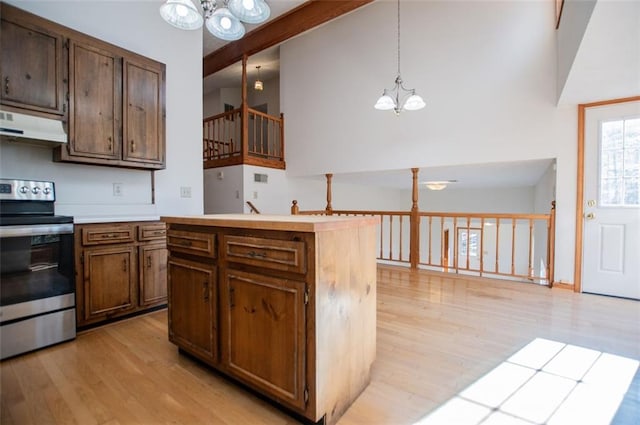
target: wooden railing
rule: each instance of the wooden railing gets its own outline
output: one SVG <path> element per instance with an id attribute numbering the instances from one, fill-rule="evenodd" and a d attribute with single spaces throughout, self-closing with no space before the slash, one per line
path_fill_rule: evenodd
<path id="1" fill-rule="evenodd" d="M 203 154 L 204 168 L 212 168 L 231 165 L 248 164 L 283 169 L 285 165 L 284 160 L 283 125 L 284 119 L 282 114 L 278 118 L 247 107 L 247 120 L 243 120 L 241 108 L 206 118 L 203 122 Z M 243 132 L 243 123 L 247 121 L 246 140 L 242 138 Z"/>
<path id="2" fill-rule="evenodd" d="M 248 206 L 250 210 L 250 212 L 256 214 L 260 214 L 260 212 L 254 204 L 250 201 L 246 201 L 246 203 Z"/>
<path id="3" fill-rule="evenodd" d="M 310 215 L 364 216 L 376 216 L 380 218 L 377 239 L 377 257 L 379 261 L 407 264 L 415 268 L 420 267 L 439 271 L 518 280 L 527 280 L 552 286 L 554 273 L 555 201 L 551 206 L 550 214 L 457 213 L 435 212 L 417 212 L 417 190 L 413 196 L 413 205 L 411 211 L 386 211 L 334 210 L 331 204 L 331 176 L 327 174 L 327 207 L 323 210 L 300 211 L 298 203 L 294 200 L 291 209 L 291 214 Z M 414 171 L 415 182 L 418 173 Z"/>

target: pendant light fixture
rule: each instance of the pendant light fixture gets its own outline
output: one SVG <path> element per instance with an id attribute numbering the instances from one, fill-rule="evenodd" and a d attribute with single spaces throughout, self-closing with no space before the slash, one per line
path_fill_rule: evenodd
<path id="1" fill-rule="evenodd" d="M 264 87 L 263 88 L 263 83 L 260 77 L 260 70 L 261 66 L 256 66 L 256 68 L 258 72 L 258 76 L 254 83 L 254 90 L 258 91 L 262 91 Z"/>
<path id="2" fill-rule="evenodd" d="M 379 110 L 394 110 L 395 114 L 399 115 L 402 110 L 418 110 L 425 107 L 425 102 L 420 96 L 415 93 L 415 89 L 406 89 L 403 84 L 400 73 L 400 0 L 397 0 L 397 75 L 395 81 L 395 86 L 391 89 L 384 89 L 383 94 L 377 101 L 374 107 Z"/>
<path id="3" fill-rule="evenodd" d="M 204 22 L 207 29 L 216 37 L 227 41 L 233 41 L 242 38 L 245 33 L 245 28 L 242 22 L 253 24 L 258 24 L 267 20 L 270 15 L 270 8 L 264 0 L 199 0 L 202 8 L 202 14 L 191 0 L 167 0 L 160 8 L 160 14 L 166 22 L 178 28 L 186 30 L 193 30 L 201 28 Z"/>

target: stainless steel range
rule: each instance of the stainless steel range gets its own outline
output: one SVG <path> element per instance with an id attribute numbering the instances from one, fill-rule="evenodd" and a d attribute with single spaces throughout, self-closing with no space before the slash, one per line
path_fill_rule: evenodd
<path id="1" fill-rule="evenodd" d="M 54 215 L 55 190 L 53 182 L 0 179 L 0 358 L 2 359 L 75 338 L 76 334 L 73 240 L 73 217 Z"/>

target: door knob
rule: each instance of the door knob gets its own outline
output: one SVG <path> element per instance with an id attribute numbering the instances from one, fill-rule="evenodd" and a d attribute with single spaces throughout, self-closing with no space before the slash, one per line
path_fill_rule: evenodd
<path id="1" fill-rule="evenodd" d="M 595 207 L 596 205 L 596 201 L 594 200 L 588 200 L 587 202 L 587 206 L 590 207 Z"/>
<path id="2" fill-rule="evenodd" d="M 585 218 L 588 220 L 592 220 L 595 219 L 595 214 L 592 212 L 585 214 Z"/>

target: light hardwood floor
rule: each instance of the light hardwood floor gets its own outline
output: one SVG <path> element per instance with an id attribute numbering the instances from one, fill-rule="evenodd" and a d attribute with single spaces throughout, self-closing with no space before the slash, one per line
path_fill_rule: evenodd
<path id="1" fill-rule="evenodd" d="M 362 424 L 412 425 L 501 363 L 536 338 L 544 338 L 634 359 L 640 359 L 640 302 L 583 294 L 529 284 L 458 277 L 390 266 L 378 266 L 377 358 L 372 369 L 372 382 L 341 419 L 339 425 Z M 177 348 L 167 341 L 167 311 L 160 311 L 83 333 L 74 341 L 4 361 L 0 364 L 1 384 L 1 420 L 2 425 L 21 424 L 293 424 L 299 423 L 278 409 L 220 376 L 191 358 L 179 354 Z"/>

